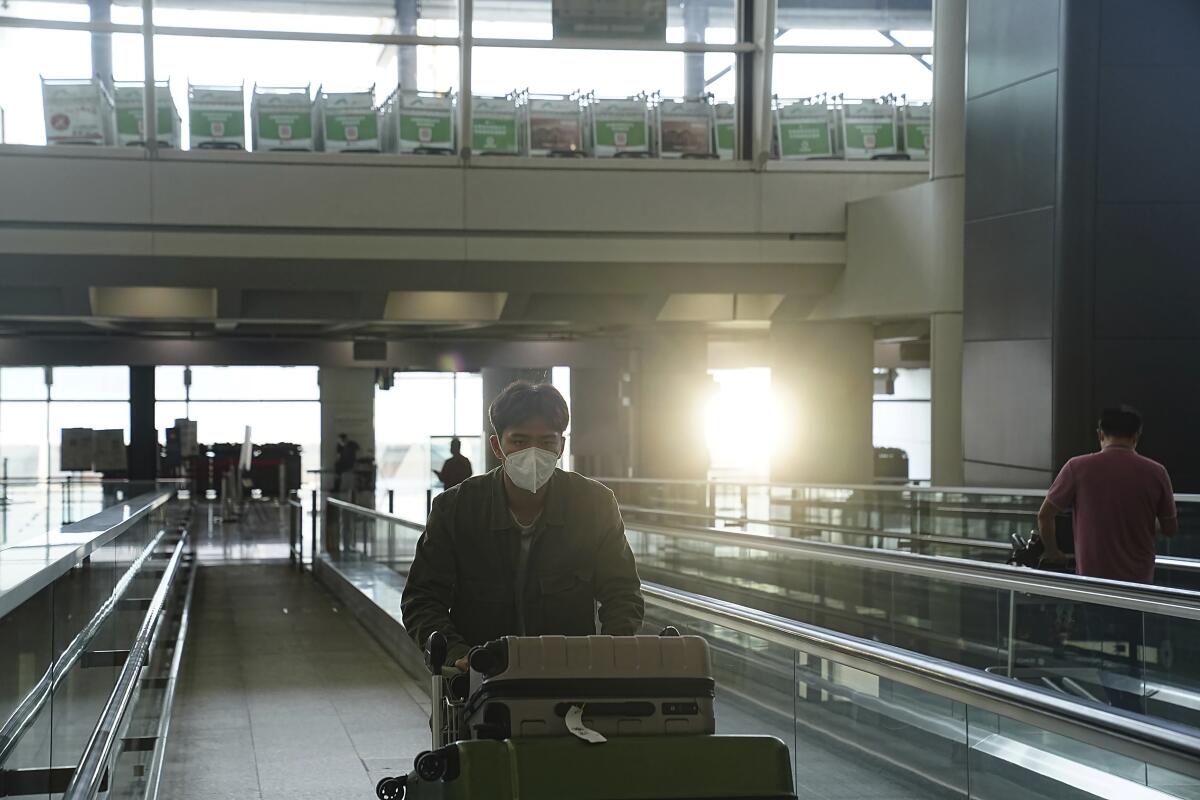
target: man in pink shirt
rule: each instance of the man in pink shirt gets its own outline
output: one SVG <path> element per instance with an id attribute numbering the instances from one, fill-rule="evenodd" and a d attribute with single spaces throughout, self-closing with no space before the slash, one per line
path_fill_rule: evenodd
<path id="1" fill-rule="evenodd" d="M 1045 550 L 1045 563 L 1063 563 L 1066 559 L 1055 539 L 1055 516 L 1069 509 L 1074 509 L 1074 536 L 1077 571 L 1080 575 L 1131 582 L 1154 583 L 1156 520 L 1164 535 L 1173 537 L 1178 528 L 1173 491 L 1166 469 L 1160 464 L 1137 453 L 1136 449 L 1142 426 L 1141 415 L 1127 405 L 1103 410 L 1098 427 L 1101 452 L 1074 457 L 1067 462 L 1053 483 L 1038 513 L 1038 527 Z"/>
<path id="2" fill-rule="evenodd" d="M 1103 410 L 1098 427 L 1101 452 L 1074 457 L 1065 464 L 1050 488 L 1038 514 L 1039 535 L 1045 547 L 1044 564 L 1063 564 L 1067 559 L 1056 542 L 1055 516 L 1068 509 L 1074 509 L 1074 538 L 1077 573 L 1084 576 L 1150 584 L 1154 579 L 1156 522 L 1166 536 L 1173 536 L 1178 529 L 1172 485 L 1164 466 L 1135 452 L 1143 424 L 1139 413 L 1127 406 Z M 1110 704 L 1135 713 L 1146 713 L 1142 646 L 1144 642 L 1143 621 L 1139 612 L 1113 607 L 1087 604 L 1081 608 L 1087 639 L 1099 643 L 1098 654 L 1101 681 Z"/>

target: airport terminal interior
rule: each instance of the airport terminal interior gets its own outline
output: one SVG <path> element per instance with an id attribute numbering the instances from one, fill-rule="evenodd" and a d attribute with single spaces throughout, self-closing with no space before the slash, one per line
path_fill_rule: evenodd
<path id="1" fill-rule="evenodd" d="M 1200 461 L 1195 444 L 1200 149 L 1188 144 L 1200 107 L 1177 92 L 1200 83 L 1200 4 L 1193 0 L 0 0 L 0 798 L 163 800 L 930 800 L 1200 798 Z M 1102 485 L 1079 465 L 1135 448 L 1157 481 L 1146 489 L 1127 472 Z M 1145 572 L 1130 578 L 1088 566 L 1129 552 L 1135 527 Z"/>

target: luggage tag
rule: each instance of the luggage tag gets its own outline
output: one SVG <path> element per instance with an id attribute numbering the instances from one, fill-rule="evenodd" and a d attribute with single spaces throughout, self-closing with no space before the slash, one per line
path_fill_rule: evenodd
<path id="1" fill-rule="evenodd" d="M 584 705 L 572 705 L 565 715 L 566 727 L 571 734 L 588 743 L 603 743 L 608 740 L 602 734 L 587 727 L 582 720 Z"/>

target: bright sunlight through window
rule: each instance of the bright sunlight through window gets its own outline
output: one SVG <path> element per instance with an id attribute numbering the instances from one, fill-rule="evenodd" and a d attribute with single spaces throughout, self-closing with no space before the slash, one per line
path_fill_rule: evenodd
<path id="1" fill-rule="evenodd" d="M 771 457 L 782 435 L 783 415 L 771 392 L 771 372 L 769 367 L 709 370 L 716 386 L 706 408 L 706 439 L 711 461 L 711 473 L 714 478 L 750 480 L 765 480 L 769 478 Z"/>

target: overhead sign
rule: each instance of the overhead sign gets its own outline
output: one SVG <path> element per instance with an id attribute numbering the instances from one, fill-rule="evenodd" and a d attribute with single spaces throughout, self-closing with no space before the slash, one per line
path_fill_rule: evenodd
<path id="1" fill-rule="evenodd" d="M 552 0 L 553 38 L 629 39 L 665 41 L 667 12 L 665 0 Z"/>

